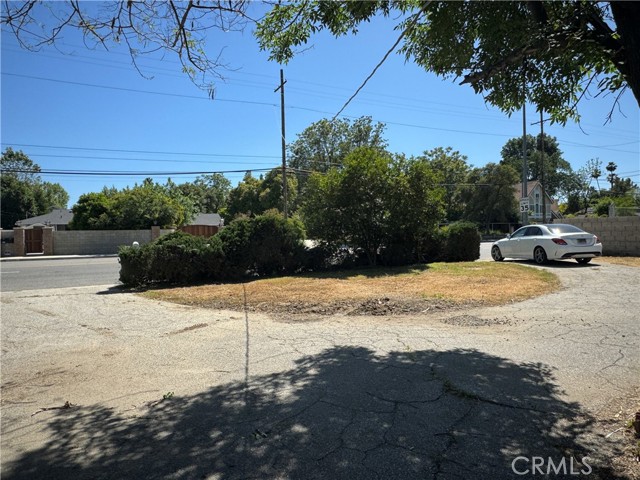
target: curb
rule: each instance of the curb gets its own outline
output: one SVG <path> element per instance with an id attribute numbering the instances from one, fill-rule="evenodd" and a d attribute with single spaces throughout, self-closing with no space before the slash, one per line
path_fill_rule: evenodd
<path id="1" fill-rule="evenodd" d="M 4 257 L 0 258 L 0 263 L 9 262 L 34 261 L 43 260 L 57 260 L 74 259 L 97 258 L 111 258 L 118 257 L 118 254 L 96 254 L 92 255 L 54 255 L 50 256 L 38 255 L 29 256 L 13 257 Z"/>

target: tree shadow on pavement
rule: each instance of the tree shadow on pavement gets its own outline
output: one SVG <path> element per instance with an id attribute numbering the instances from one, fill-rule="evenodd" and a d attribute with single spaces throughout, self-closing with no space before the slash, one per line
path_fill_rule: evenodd
<path id="1" fill-rule="evenodd" d="M 448 478 L 489 479 L 528 478 L 514 474 L 511 463 L 518 457 L 516 468 L 521 472 L 531 467 L 530 457 L 552 458 L 556 466 L 565 458 L 566 469 L 545 478 L 577 478 L 568 471 L 571 458 L 574 471 L 593 469 L 586 478 L 617 478 L 596 455 L 603 455 L 603 439 L 591 433 L 592 421 L 576 404 L 563 401 L 550 369 L 542 364 L 518 363 L 474 350 L 412 351 L 377 354 L 365 347 L 333 347 L 320 353 L 300 358 L 293 369 L 211 388 L 192 396 L 177 395 L 132 411 L 121 412 L 100 404 L 42 413 L 48 441 L 40 448 L 24 452 L 17 460 L 3 464 L 3 479 L 120 479 L 124 478 L 217 479 L 279 478 L 288 479 L 376 479 Z"/>

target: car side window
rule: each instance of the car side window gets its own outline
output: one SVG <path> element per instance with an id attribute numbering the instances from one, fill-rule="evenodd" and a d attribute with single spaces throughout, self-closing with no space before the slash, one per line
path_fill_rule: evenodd
<path id="1" fill-rule="evenodd" d="M 540 228 L 538 227 L 528 227 L 527 229 L 526 236 L 538 236 L 542 235 L 542 232 Z"/>
<path id="2" fill-rule="evenodd" d="M 528 228 L 522 228 L 513 233 L 514 234 L 510 237 L 513 238 L 519 238 L 523 237 L 527 229 Z"/>

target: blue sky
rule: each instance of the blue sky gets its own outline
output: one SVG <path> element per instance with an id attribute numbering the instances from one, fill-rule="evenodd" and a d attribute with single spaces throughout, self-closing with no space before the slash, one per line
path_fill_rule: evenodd
<path id="1" fill-rule="evenodd" d="M 50 46 L 36 53 L 21 49 L 9 32 L 2 31 L 1 84 L 1 146 L 23 151 L 44 169 L 141 172 L 121 177 L 42 175 L 45 180 L 61 183 L 70 195 L 70 208 L 80 195 L 114 185 L 119 188 L 142 181 L 147 175 L 165 183 L 167 176 L 179 183 L 192 180 L 196 175 L 148 175 L 152 172 L 241 171 L 263 169 L 280 164 L 281 153 L 279 93 L 273 92 L 279 83 L 279 65 L 268 61 L 266 52 L 260 52 L 249 27 L 245 32 L 216 33 L 209 36 L 208 47 L 213 54 L 222 46 L 224 59 L 235 71 L 223 72 L 227 80 L 216 84 L 216 100 L 209 100 L 207 92 L 199 89 L 183 74 L 175 57 L 140 59 L 141 70 L 153 79 L 146 79 L 136 72 L 126 52 L 114 47 L 108 52 L 83 48 L 82 39 L 68 31 L 59 47 L 65 54 Z M 351 119 L 366 115 L 386 124 L 390 151 L 414 156 L 434 147 L 451 147 L 467 156 L 473 166 L 500 161 L 500 149 L 508 139 L 522 134 L 522 116 L 518 112 L 511 118 L 489 106 L 470 88 L 425 72 L 398 55 L 392 55 L 342 115 Z M 391 22 L 379 19 L 363 27 L 357 36 L 335 39 L 321 34 L 313 39 L 313 47 L 284 65 L 287 143 L 312 123 L 335 115 L 385 54 L 396 38 Z M 621 98 L 611 123 L 603 125 L 614 101 L 611 96 L 581 102 L 582 128 L 574 124 L 546 126 L 545 132 L 557 137 L 564 156 L 575 170 L 597 156 L 605 165 L 612 160 L 618 165 L 618 172 L 640 184 L 640 133 L 638 104 L 629 91 Z M 528 107 L 527 132 L 537 134 L 539 117 L 533 106 Z M 226 174 L 235 185 L 244 173 Z"/>

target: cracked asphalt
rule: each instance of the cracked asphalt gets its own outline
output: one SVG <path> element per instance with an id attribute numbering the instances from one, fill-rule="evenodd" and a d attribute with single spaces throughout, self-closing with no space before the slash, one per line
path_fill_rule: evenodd
<path id="1" fill-rule="evenodd" d="M 91 287 L 2 293 L 2 455 L 2 478 L 93 479 L 140 478 L 197 479 L 348 479 L 396 479 L 625 478 L 611 470 L 609 460 L 620 448 L 616 434 L 611 435 L 594 419 L 600 411 L 637 387 L 640 376 L 640 269 L 603 264 L 584 267 L 568 262 L 546 266 L 562 279 L 561 291 L 507 306 L 413 316 L 381 317 L 333 317 L 282 321 L 253 313 L 217 311 L 167 304 L 108 289 Z M 535 456 L 567 464 L 557 473 L 532 472 L 528 459 Z"/>

